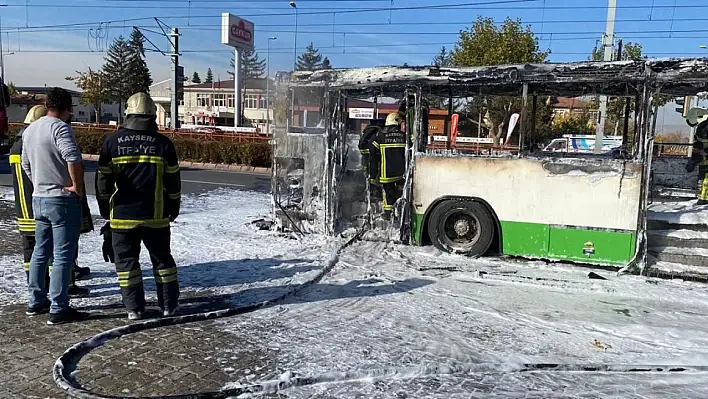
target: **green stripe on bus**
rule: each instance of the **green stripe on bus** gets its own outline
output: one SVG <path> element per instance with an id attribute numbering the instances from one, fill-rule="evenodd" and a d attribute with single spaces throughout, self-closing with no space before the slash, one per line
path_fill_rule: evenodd
<path id="1" fill-rule="evenodd" d="M 551 226 L 545 224 L 505 221 L 501 221 L 503 248 L 504 255 L 578 262 L 598 265 L 625 266 L 634 256 L 636 241 L 636 234 L 631 231 L 606 230 Z M 422 245 L 424 214 L 414 214 L 412 224 L 413 242 L 418 245 Z"/>
<path id="2" fill-rule="evenodd" d="M 417 214 L 413 214 L 412 227 L 413 238 L 413 242 L 417 245 L 422 245 L 423 226 L 424 214 L 419 214 L 415 213 Z"/>
<path id="3" fill-rule="evenodd" d="M 534 258 L 544 258 L 601 265 L 624 266 L 630 261 L 634 254 L 635 238 L 634 232 L 549 226 L 544 224 L 513 222 L 502 221 L 503 241 L 503 251 L 505 255 L 510 255 Z"/>

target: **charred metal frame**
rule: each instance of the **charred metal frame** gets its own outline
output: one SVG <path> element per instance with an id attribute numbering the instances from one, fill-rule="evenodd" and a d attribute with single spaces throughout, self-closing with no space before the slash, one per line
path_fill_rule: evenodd
<path id="1" fill-rule="evenodd" d="M 421 148 L 422 118 L 421 114 L 423 93 L 448 99 L 448 111 L 453 107 L 453 99 L 473 95 L 523 96 L 523 106 L 520 121 L 520 148 L 524 148 L 527 141 L 536 144 L 536 119 L 538 96 L 560 95 L 573 97 L 599 94 L 625 98 L 622 132 L 624 144 L 628 151 L 630 106 L 630 97 L 635 99 L 632 146 L 627 158 L 620 160 L 599 159 L 598 162 L 625 171 L 627 163 L 642 164 L 642 189 L 639 213 L 638 238 L 639 243 L 634 264 L 642 264 L 646 255 L 646 209 L 649 191 L 654 132 L 656 125 L 656 109 L 652 104 L 652 97 L 660 93 L 678 97 L 708 91 L 708 59 L 665 59 L 667 60 L 529 64 L 463 68 L 412 67 L 391 67 L 293 72 L 288 83 L 290 88 L 320 88 L 324 90 L 325 141 L 328 149 L 322 187 L 327 188 L 325 221 L 327 233 L 334 233 L 342 228 L 337 225 L 338 211 L 335 189 L 343 176 L 348 153 L 346 134 L 346 102 L 348 98 L 375 98 L 375 113 L 377 113 L 381 96 L 403 98 L 408 102 L 410 93 L 414 99 L 415 117 L 413 125 L 407 121 L 416 141 L 406 151 L 409 166 L 401 208 L 400 238 L 405 241 L 410 239 L 411 188 L 417 153 Z M 525 137 L 529 95 L 532 95 L 530 137 Z M 449 121 L 450 111 L 445 125 L 448 139 L 447 153 L 455 150 L 451 147 Z M 288 139 L 287 127 L 275 141 Z M 535 157 L 532 153 L 520 151 L 518 156 Z M 598 158 L 590 154 L 581 158 Z M 274 150 L 274 157 L 283 155 Z M 291 114 L 287 125 L 293 122 Z"/>

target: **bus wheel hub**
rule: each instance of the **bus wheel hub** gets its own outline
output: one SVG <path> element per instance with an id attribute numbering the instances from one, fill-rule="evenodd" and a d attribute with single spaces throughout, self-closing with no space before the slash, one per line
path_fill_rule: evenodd
<path id="1" fill-rule="evenodd" d="M 459 236 L 463 236 L 467 234 L 470 230 L 470 226 L 469 222 L 465 219 L 459 219 L 455 222 L 454 227 L 454 229 L 455 233 Z"/>

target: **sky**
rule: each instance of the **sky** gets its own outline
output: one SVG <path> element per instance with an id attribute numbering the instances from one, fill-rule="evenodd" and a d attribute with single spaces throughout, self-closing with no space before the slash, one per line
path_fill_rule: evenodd
<path id="1" fill-rule="evenodd" d="M 292 69 L 297 25 L 297 52 L 301 53 L 310 42 L 337 67 L 355 67 L 404 64 L 416 65 L 429 64 L 442 45 L 453 49 L 460 30 L 470 27 L 479 14 L 501 22 L 507 17 L 519 18 L 538 35 L 540 47 L 552 51 L 548 60 L 561 62 L 584 60 L 603 37 L 608 3 L 604 0 L 417 0 L 297 1 L 297 12 L 284 0 L 255 0 L 244 2 L 220 0 L 0 0 L 0 13 L 6 80 L 19 85 L 60 85 L 74 87 L 63 78 L 90 67 L 100 68 L 106 48 L 115 37 L 129 34 L 134 25 L 141 27 L 145 35 L 163 52 L 169 49 L 168 39 L 161 35 L 155 16 L 168 26 L 180 29 L 181 64 L 189 77 L 196 70 L 203 78 L 208 67 L 212 69 L 216 78 L 226 79 L 232 51 L 220 42 L 220 14 L 229 12 L 255 22 L 255 46 L 261 58 L 267 58 L 267 47 L 270 42 L 270 72 Z M 642 44 L 647 55 L 656 57 L 708 55 L 699 45 L 707 45 L 708 0 L 617 0 L 615 38 Z M 147 56 L 155 82 L 169 78 L 170 58 L 154 51 Z"/>

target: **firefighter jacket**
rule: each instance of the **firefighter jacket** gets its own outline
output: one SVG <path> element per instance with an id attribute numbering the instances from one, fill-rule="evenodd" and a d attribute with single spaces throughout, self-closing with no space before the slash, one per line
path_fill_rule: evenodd
<path id="1" fill-rule="evenodd" d="M 359 142 L 359 148 L 361 155 L 361 163 L 367 177 L 372 184 L 378 182 L 379 166 L 380 157 L 371 157 L 371 150 L 373 146 L 373 141 L 381 131 L 381 127 L 369 125 L 365 128 Z"/>
<path id="2" fill-rule="evenodd" d="M 380 130 L 372 142 L 371 157 L 377 157 L 380 161 L 379 165 L 380 169 L 378 182 L 383 184 L 395 182 L 403 179 L 406 171 L 406 150 L 407 138 L 406 134 L 402 132 L 400 128 L 396 126 L 387 126 Z"/>
<path id="3" fill-rule="evenodd" d="M 36 228 L 32 206 L 33 184 L 21 166 L 22 142 L 22 134 L 26 128 L 25 125 L 16 137 L 10 152 L 10 162 L 15 198 L 15 202 L 16 218 L 20 233 L 26 236 L 34 236 Z M 82 200 L 82 218 L 81 233 L 87 233 L 93 230 L 93 224 L 87 199 L 85 194 Z"/>
<path id="4" fill-rule="evenodd" d="M 161 228 L 169 227 L 169 223 L 179 215 L 181 182 L 178 160 L 175 148 L 171 140 L 158 132 L 154 124 L 144 130 L 131 129 L 130 116 L 127 125 L 105 139 L 99 158 L 96 179 L 96 193 L 101 215 L 110 222 L 111 228 L 115 230 L 130 230 L 138 227 Z"/>

